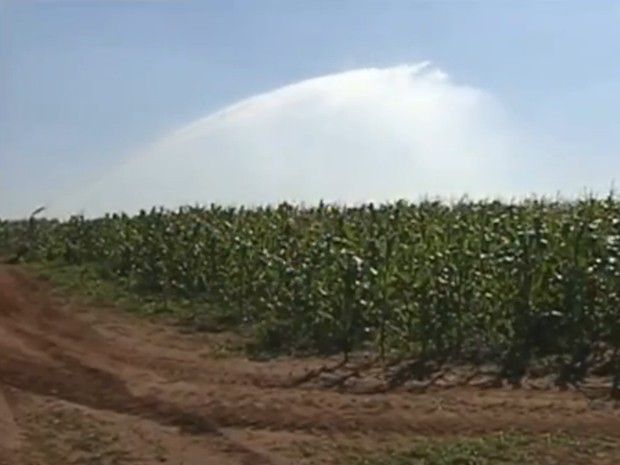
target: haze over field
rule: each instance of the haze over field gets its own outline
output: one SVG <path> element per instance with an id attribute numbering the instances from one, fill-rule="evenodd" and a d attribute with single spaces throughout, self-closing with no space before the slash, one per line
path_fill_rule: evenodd
<path id="1" fill-rule="evenodd" d="M 186 203 L 203 202 L 254 204 L 284 201 L 317 202 L 321 199 L 344 202 L 383 201 L 402 197 L 415 199 L 426 193 L 438 195 L 482 195 L 517 192 L 519 184 L 514 182 L 515 171 L 523 168 L 517 157 L 519 143 L 506 120 L 501 107 L 491 96 L 480 90 L 453 83 L 444 73 L 425 64 L 379 69 L 361 69 L 307 80 L 247 99 L 192 123 L 166 136 L 136 153 L 93 186 L 58 203 L 59 212 L 82 210 L 92 213 L 123 209 L 133 210 L 154 205 L 174 206 Z"/>
<path id="2" fill-rule="evenodd" d="M 620 41 L 618 3 L 602 1 L 587 9 L 582 2 L 405 2 L 343 2 L 318 9 L 315 2 L 235 2 L 83 1 L 21 2 L 8 0 L 0 3 L 0 217 L 23 217 L 39 205 L 47 205 L 47 214 L 64 216 L 79 211 L 93 216 L 104 212 L 197 203 L 256 204 L 285 201 L 312 203 L 322 200 L 349 203 L 430 197 L 556 195 L 606 194 L 620 171 L 620 134 L 616 109 L 620 106 L 620 62 L 616 56 Z"/>
<path id="3" fill-rule="evenodd" d="M 116 211 L 132 212 L 155 205 L 170 207 L 198 203 L 253 205 L 286 201 L 316 203 L 322 200 L 341 203 L 380 202 L 403 198 L 415 200 L 427 195 L 453 199 L 465 195 L 472 197 L 522 196 L 532 192 L 552 194 L 562 185 L 562 167 L 553 167 L 553 157 L 544 159 L 536 148 L 519 133 L 498 101 L 485 91 L 453 82 L 444 72 L 426 63 L 379 69 L 375 68 L 360 69 L 307 80 L 246 99 L 176 130 L 138 151 L 94 184 L 52 204 L 53 213 L 83 212 L 88 215 Z M 564 191 L 576 192 L 567 183 Z"/>

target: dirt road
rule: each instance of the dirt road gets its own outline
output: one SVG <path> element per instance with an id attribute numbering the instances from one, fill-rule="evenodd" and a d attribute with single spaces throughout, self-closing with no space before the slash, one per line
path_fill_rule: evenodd
<path id="1" fill-rule="evenodd" d="M 516 430 L 537 433 L 565 432 L 585 436 L 593 434 L 620 439 L 620 411 L 608 402 L 593 403 L 577 392 L 460 388 L 415 394 L 404 392 L 368 395 L 290 382 L 324 361 L 281 360 L 259 363 L 240 357 L 220 357 L 215 349 L 221 335 L 182 335 L 176 327 L 162 325 L 109 308 L 93 308 L 57 296 L 48 284 L 12 267 L 0 268 L 0 465 L 68 464 L 153 464 L 216 465 L 239 464 L 338 463 L 338 454 L 344 450 L 365 450 L 380 444 L 405 442 L 413 436 L 434 437 Z"/>

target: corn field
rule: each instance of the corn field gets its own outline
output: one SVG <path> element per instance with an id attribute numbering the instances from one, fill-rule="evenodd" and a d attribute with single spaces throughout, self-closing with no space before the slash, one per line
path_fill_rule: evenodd
<path id="1" fill-rule="evenodd" d="M 427 359 L 498 363 L 508 376 L 521 376 L 535 360 L 549 360 L 557 374 L 567 380 L 580 379 L 595 366 L 607 375 L 614 374 L 616 385 L 620 380 L 620 203 L 611 196 L 607 199 L 589 198 L 571 202 L 533 199 L 512 204 L 495 201 L 464 201 L 450 205 L 432 201 L 341 207 L 321 204 L 308 209 L 284 204 L 271 208 L 188 207 L 175 211 L 156 209 L 133 216 L 111 215 L 91 220 L 76 216 L 65 222 L 36 220 L 27 259 L 96 266 L 102 276 L 116 279 L 137 293 L 205 300 L 224 308 L 234 323 L 254 327 L 258 345 L 267 350 L 286 352 L 301 350 L 348 355 L 358 349 L 372 350 L 383 356 L 413 356 Z M 28 230 L 28 222 L 1 222 L 0 241 L 5 249 L 15 246 Z"/>

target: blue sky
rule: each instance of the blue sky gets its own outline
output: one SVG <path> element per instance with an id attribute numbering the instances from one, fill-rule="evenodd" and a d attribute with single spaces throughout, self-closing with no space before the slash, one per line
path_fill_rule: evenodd
<path id="1" fill-rule="evenodd" d="M 485 1 L 268 1 L 42 1 L 36 2 L 3 0 L 0 6 L 0 215 L 17 216 L 112 169 L 134 151 L 168 132 L 242 99 L 309 78 L 369 67 L 387 67 L 429 60 L 458 83 L 480 89 L 496 98 L 521 131 L 531 133 L 538 146 L 554 152 L 558 164 L 566 157 L 614 175 L 620 156 L 620 1 L 583 2 Z M 587 186 L 588 179 L 575 179 Z"/>

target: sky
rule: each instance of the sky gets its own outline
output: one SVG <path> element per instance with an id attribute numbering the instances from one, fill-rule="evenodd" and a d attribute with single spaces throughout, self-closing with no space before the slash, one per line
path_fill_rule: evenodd
<path id="1" fill-rule="evenodd" d="M 59 1 L 0 0 L 0 217 L 21 217 L 43 203 L 58 215 L 81 211 L 92 213 L 189 202 L 258 203 L 288 199 L 313 202 L 320 198 L 337 201 L 385 200 L 401 196 L 476 194 L 568 193 L 609 188 L 620 170 L 620 1 L 457 1 L 281 0 L 243 1 L 89 0 Z"/>

